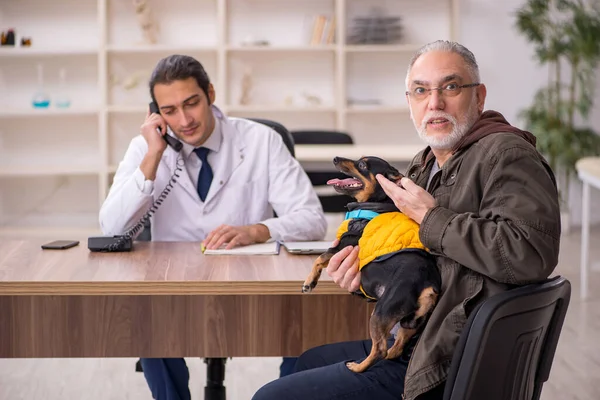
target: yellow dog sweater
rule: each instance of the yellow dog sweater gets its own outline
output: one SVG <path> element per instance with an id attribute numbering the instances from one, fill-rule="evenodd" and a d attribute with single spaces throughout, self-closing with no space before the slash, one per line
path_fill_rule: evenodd
<path id="1" fill-rule="evenodd" d="M 420 242 L 419 235 L 419 225 L 401 212 L 388 212 L 379 214 L 371 212 L 374 217 L 367 223 L 359 240 L 359 270 L 372 261 L 381 256 L 401 250 L 409 248 L 427 250 L 425 246 Z M 347 218 L 342 223 L 338 229 L 336 238 L 340 239 L 342 235 L 348 231 L 349 224 L 356 212 L 346 214 Z M 371 298 L 365 292 L 361 284 L 360 290 L 366 297 Z"/>

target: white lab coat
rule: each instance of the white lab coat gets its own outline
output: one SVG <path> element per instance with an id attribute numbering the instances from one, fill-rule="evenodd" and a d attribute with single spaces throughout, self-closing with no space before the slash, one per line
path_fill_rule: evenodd
<path id="1" fill-rule="evenodd" d="M 171 191 L 151 218 L 152 239 L 158 241 L 201 241 L 214 229 L 222 224 L 238 226 L 261 223 L 268 227 L 272 238 L 276 240 L 322 240 L 328 227 L 319 200 L 306 174 L 297 160 L 292 157 L 278 133 L 266 126 L 245 119 L 225 117 L 218 109 L 214 108 L 215 117 L 220 119 L 222 138 L 221 148 L 215 156 L 220 157 L 217 170 L 213 170 L 214 177 L 205 201 L 201 201 L 185 167 L 181 167 L 180 176 Z M 139 135 L 132 140 L 126 153 L 118 168 L 110 191 L 100 211 L 100 226 L 105 235 L 122 234 L 139 221 L 166 186 L 175 171 L 179 154 L 169 146 L 164 151 L 154 182 L 146 181 L 139 167 L 147 151 L 147 142 Z M 277 212 L 278 218 L 273 218 L 273 211 Z"/>

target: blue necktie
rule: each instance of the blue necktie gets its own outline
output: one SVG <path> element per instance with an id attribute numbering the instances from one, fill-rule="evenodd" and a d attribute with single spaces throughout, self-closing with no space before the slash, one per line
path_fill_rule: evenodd
<path id="1" fill-rule="evenodd" d="M 197 191 L 201 200 L 204 202 L 210 187 L 213 177 L 213 172 L 211 167 L 207 159 L 209 149 L 204 147 L 194 149 L 194 151 L 200 159 L 202 163 L 201 168 L 199 172 L 197 186 Z"/>

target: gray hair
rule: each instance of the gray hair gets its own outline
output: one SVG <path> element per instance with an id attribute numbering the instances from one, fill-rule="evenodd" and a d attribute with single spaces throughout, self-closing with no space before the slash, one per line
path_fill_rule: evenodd
<path id="1" fill-rule="evenodd" d="M 410 61 L 406 76 L 405 84 L 407 91 L 409 86 L 409 75 L 414 64 L 421 55 L 431 51 L 442 51 L 455 53 L 461 56 L 467 64 L 467 68 L 474 82 L 479 84 L 480 80 L 479 68 L 474 54 L 464 46 L 456 42 L 443 40 L 439 40 L 427 44 L 423 46 L 415 53 Z"/>

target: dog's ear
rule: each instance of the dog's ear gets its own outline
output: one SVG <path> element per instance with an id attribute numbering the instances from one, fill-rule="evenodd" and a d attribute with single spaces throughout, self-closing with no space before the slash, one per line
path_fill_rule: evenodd
<path id="1" fill-rule="evenodd" d="M 390 166 L 389 170 L 385 173 L 386 178 L 395 183 L 399 183 L 399 182 L 404 176 L 395 168 L 391 166 Z"/>

